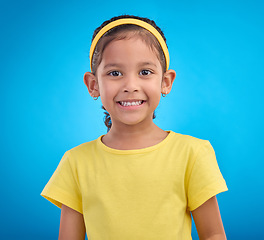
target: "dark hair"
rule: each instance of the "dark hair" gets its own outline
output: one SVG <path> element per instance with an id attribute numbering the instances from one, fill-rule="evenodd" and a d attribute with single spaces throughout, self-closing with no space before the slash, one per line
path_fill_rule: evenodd
<path id="1" fill-rule="evenodd" d="M 120 25 L 113 28 L 108 31 L 101 37 L 96 46 L 91 60 L 92 64 L 91 63 L 92 68 L 91 71 L 95 74 L 100 63 L 101 63 L 103 51 L 110 42 L 114 40 L 119 40 L 127 38 L 127 33 L 129 32 L 141 37 L 147 44 L 152 50 L 156 52 L 157 56 L 160 61 L 164 73 L 166 70 L 166 62 L 164 54 L 159 42 L 154 35 L 147 30 L 139 26 L 131 24 L 123 24 L 125 25 Z M 122 15 L 120 16 L 114 17 L 102 23 L 102 25 L 95 29 L 92 39 L 93 40 L 98 33 L 103 27 L 112 22 L 119 19 L 128 18 L 132 18 L 141 20 L 146 22 L 153 26 L 161 35 L 166 44 L 166 39 L 163 33 L 153 20 L 132 15 Z M 112 125 L 112 122 L 109 114 L 103 106 L 102 107 L 105 111 L 104 122 L 107 128 L 107 131 L 109 131 Z M 153 120 L 155 117 L 155 113 L 153 113 Z"/>

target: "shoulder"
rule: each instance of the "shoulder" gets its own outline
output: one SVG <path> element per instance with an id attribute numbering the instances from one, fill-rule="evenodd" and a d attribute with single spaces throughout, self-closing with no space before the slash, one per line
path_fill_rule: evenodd
<path id="1" fill-rule="evenodd" d="M 204 150 L 206 148 L 211 148 L 211 145 L 209 141 L 198 138 L 188 135 L 177 133 L 170 131 L 171 136 L 170 141 L 170 145 L 186 151 L 196 152 Z"/>
<path id="2" fill-rule="evenodd" d="M 73 148 L 68 151 L 69 152 L 73 154 L 76 154 L 84 152 L 89 151 L 95 148 L 97 144 L 97 142 L 101 137 L 100 138 L 87 142 L 81 144 Z"/>
<path id="3" fill-rule="evenodd" d="M 84 161 L 85 161 L 95 154 L 98 150 L 98 142 L 101 137 L 100 138 L 84 143 L 81 144 L 71 149 L 66 152 L 65 153 L 63 158 L 67 158 L 70 163 L 74 165 L 82 163 Z"/>

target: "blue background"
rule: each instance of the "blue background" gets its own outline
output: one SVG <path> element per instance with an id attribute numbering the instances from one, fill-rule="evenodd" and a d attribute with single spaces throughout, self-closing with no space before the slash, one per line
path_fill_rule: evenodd
<path id="1" fill-rule="evenodd" d="M 83 82 L 83 73 L 89 70 L 88 54 L 93 30 L 105 20 L 120 14 L 133 14 L 152 18 L 163 30 L 167 38 L 171 59 L 171 68 L 176 70 L 177 76 L 171 94 L 162 99 L 157 111 L 156 123 L 162 128 L 210 140 L 215 149 L 219 165 L 229 187 L 229 191 L 219 195 L 218 200 L 228 239 L 263 239 L 263 205 L 264 200 L 263 187 L 263 140 L 264 128 L 263 105 L 264 101 L 263 92 L 264 20 L 263 13 L 264 7 L 262 1 L 137 1 L 46 1 L 21 1 L 8 0 L 0 2 L 0 30 L 1 126 L 1 176 L 1 224 L 0 239 L 57 239 L 60 210 L 39 195 L 55 169 L 65 151 L 81 143 L 92 140 L 105 133 L 100 100 L 92 101 Z M 198 235 L 194 230 L 194 240 Z"/>

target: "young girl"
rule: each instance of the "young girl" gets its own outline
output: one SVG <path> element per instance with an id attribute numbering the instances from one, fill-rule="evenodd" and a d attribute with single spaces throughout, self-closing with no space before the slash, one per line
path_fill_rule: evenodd
<path id="1" fill-rule="evenodd" d="M 168 70 L 169 64 L 169 55 L 164 35 L 154 22 L 145 18 L 125 15 L 117 17 L 105 22 L 95 30 L 90 51 L 91 72 L 84 73 L 84 81 L 90 94 L 95 100 L 100 96 L 104 109 L 108 112 L 105 120 L 108 130 L 107 134 L 100 137 L 96 140 L 78 146 L 65 153 L 57 169 L 41 194 L 61 209 L 61 217 L 59 239 L 63 240 L 68 239 L 75 240 L 85 239 L 85 232 L 90 240 L 186 240 L 191 239 L 191 213 L 194 219 L 200 239 L 226 239 L 215 195 L 228 189 L 219 170 L 212 147 L 208 141 L 163 130 L 153 123 L 154 112 L 159 103 L 161 95 L 166 96 L 171 90 L 176 74 L 174 70 Z"/>

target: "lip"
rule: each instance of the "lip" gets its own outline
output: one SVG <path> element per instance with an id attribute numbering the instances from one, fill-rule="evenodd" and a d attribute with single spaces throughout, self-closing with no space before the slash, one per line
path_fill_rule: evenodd
<path id="1" fill-rule="evenodd" d="M 121 100 L 116 102 L 120 108 L 121 107 L 123 109 L 136 109 L 142 107 L 145 103 L 147 101 L 140 99 L 130 99 L 128 100 Z"/>

